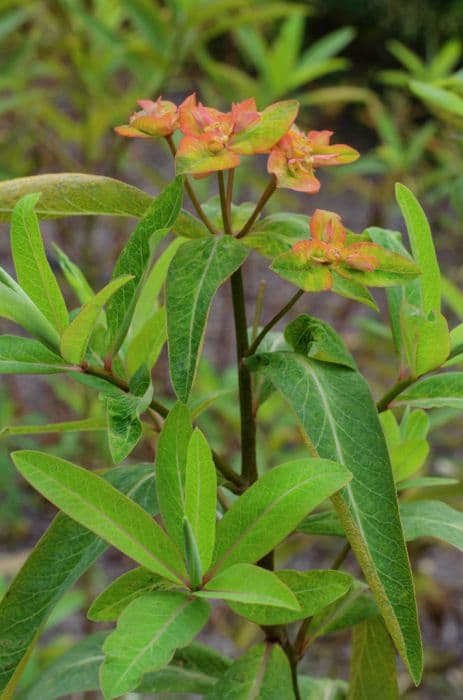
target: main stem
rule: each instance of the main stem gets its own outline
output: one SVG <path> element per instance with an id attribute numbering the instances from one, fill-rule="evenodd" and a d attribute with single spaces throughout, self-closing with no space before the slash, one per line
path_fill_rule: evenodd
<path id="1" fill-rule="evenodd" d="M 252 401 L 252 385 L 250 373 L 244 362 L 249 347 L 243 283 L 241 267 L 231 277 L 231 284 L 235 330 L 237 360 L 238 366 L 239 401 L 240 409 L 242 470 L 241 475 L 244 482 L 249 485 L 255 482 L 258 477 L 256 451 L 256 424 Z"/>

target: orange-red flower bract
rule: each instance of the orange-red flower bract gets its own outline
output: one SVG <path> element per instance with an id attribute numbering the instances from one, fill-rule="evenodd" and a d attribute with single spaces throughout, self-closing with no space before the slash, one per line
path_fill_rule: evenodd
<path id="1" fill-rule="evenodd" d="M 268 172 L 276 176 L 278 187 L 291 189 L 312 194 L 318 192 L 320 188 L 320 183 L 314 172 L 317 167 L 351 163 L 359 157 L 359 153 L 349 146 L 342 144 L 330 145 L 331 131 L 310 131 L 306 134 L 293 125 L 290 129 L 272 149 L 268 162 Z"/>
<path id="2" fill-rule="evenodd" d="M 297 115 L 298 103 L 294 101 L 286 101 L 273 104 L 261 112 L 257 110 L 255 100 L 250 98 L 238 104 L 233 104 L 230 112 L 222 112 L 216 109 L 202 105 L 193 93 L 179 106 L 179 127 L 184 135 L 179 144 L 176 157 L 176 174 L 190 174 L 201 177 L 216 171 L 234 168 L 240 163 L 240 156 L 268 152 L 289 129 Z"/>
<path id="3" fill-rule="evenodd" d="M 139 100 L 138 105 L 143 109 L 135 113 L 129 118 L 129 125 L 123 125 L 115 128 L 115 131 L 120 135 L 128 137 L 149 138 L 156 137 L 165 137 L 171 135 L 178 127 L 178 113 L 177 106 L 172 102 L 163 100 L 160 96 L 156 101 L 148 100 Z"/>
<path id="4" fill-rule="evenodd" d="M 339 274 L 343 274 L 343 267 L 372 272 L 381 264 L 375 255 L 382 249 L 374 243 L 364 242 L 345 245 L 346 233 L 340 217 L 337 213 L 316 209 L 311 219 L 310 224 L 311 239 L 297 242 L 291 250 L 303 259 L 318 264 L 329 264 L 337 267 Z"/>

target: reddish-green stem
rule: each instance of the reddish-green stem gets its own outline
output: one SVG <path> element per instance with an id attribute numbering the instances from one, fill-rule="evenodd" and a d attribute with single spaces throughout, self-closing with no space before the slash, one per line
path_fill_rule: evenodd
<path id="1" fill-rule="evenodd" d="M 289 300 L 285 306 L 268 322 L 257 336 L 250 346 L 247 351 L 246 356 L 250 356 L 255 353 L 262 341 L 268 333 L 283 316 L 291 309 L 304 293 L 304 290 L 298 290 Z"/>
<path id="2" fill-rule="evenodd" d="M 241 238 L 245 236 L 251 229 L 260 213 L 264 207 L 267 202 L 275 191 L 277 185 L 275 176 L 272 175 L 270 180 L 267 186 L 256 205 L 256 206 L 253 212 L 246 223 L 237 235 L 237 238 Z"/>
<path id="3" fill-rule="evenodd" d="M 185 176 L 185 188 L 192 204 L 198 216 L 210 232 L 211 234 L 216 235 L 218 232 L 205 213 L 188 179 Z M 175 160 L 176 148 L 171 135 L 164 137 Z"/>

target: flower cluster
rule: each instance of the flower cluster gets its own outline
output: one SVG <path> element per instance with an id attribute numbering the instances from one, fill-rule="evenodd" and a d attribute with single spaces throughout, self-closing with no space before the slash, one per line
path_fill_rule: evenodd
<path id="1" fill-rule="evenodd" d="M 259 112 L 253 97 L 232 106 L 228 113 L 204 106 L 193 93 L 178 106 L 159 97 L 156 101 L 142 100 L 138 103 L 142 109 L 131 117 L 128 125 L 116 127 L 116 132 L 123 136 L 147 138 L 152 137 L 170 137 L 178 129 L 182 134 L 175 157 L 177 174 L 189 174 L 200 178 L 217 171 L 233 169 L 239 165 L 241 156 L 269 153 L 268 172 L 275 176 L 277 186 L 307 193 L 317 193 L 321 186 L 315 175 L 315 169 L 319 167 L 350 163 L 358 158 L 358 152 L 346 145 L 330 145 L 331 131 L 309 131 L 306 135 L 294 125 L 299 105 L 295 100 L 289 100 L 275 103 Z"/>
<path id="2" fill-rule="evenodd" d="M 272 264 L 272 269 L 285 278 L 296 284 L 306 291 L 321 291 L 331 289 L 339 277 L 364 286 L 389 286 L 407 278 L 412 279 L 419 274 L 419 270 L 413 262 L 370 241 L 348 242 L 346 231 L 338 214 L 328 211 L 316 209 L 310 221 L 310 239 L 299 241 L 292 246 L 291 250 L 278 256 Z M 350 238 L 354 240 L 359 236 L 351 234 Z"/>
<path id="3" fill-rule="evenodd" d="M 344 144 L 336 145 L 330 145 L 331 131 L 309 131 L 306 135 L 294 125 L 276 145 L 271 151 L 268 163 L 268 171 L 276 176 L 278 187 L 287 188 L 312 194 L 317 193 L 320 188 L 320 181 L 315 177 L 314 170 L 319 167 L 351 163 L 359 157 L 359 153 L 354 149 Z"/>

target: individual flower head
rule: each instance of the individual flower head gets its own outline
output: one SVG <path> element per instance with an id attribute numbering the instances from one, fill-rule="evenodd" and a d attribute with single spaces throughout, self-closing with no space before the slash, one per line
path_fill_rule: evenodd
<path id="1" fill-rule="evenodd" d="M 272 149 L 268 161 L 268 172 L 276 176 L 278 187 L 291 189 L 311 194 L 318 193 L 321 184 L 314 174 L 317 167 L 347 164 L 357 160 L 359 154 L 355 149 L 343 144 L 330 145 L 331 131 L 310 131 L 306 134 L 294 125 L 290 129 Z"/>
<path id="2" fill-rule="evenodd" d="M 130 137 L 146 138 L 170 136 L 178 127 L 178 113 L 177 106 L 172 102 L 163 100 L 160 96 L 156 101 L 148 100 L 139 100 L 138 104 L 142 109 L 131 116 L 129 120 L 129 125 L 116 126 L 115 130 L 119 135 Z"/>
<path id="3" fill-rule="evenodd" d="M 317 209 L 311 218 L 310 225 L 311 239 L 296 242 L 290 251 L 279 256 L 274 261 L 272 269 L 285 278 L 293 282 L 306 291 L 321 291 L 331 289 L 336 279 L 336 275 L 365 286 L 388 286 L 403 283 L 418 276 L 420 271 L 412 261 L 369 241 L 347 242 L 347 235 L 339 214 Z M 349 239 L 355 238 L 355 234 L 350 234 Z"/>
<path id="4" fill-rule="evenodd" d="M 179 126 L 184 135 L 179 144 L 176 157 L 176 174 L 191 174 L 202 177 L 216 171 L 234 168 L 240 163 L 240 156 L 268 152 L 290 127 L 297 115 L 298 103 L 294 101 L 286 101 L 273 104 L 261 112 L 257 110 L 255 100 L 251 98 L 233 105 L 230 112 L 224 112 L 202 105 L 193 93 L 179 106 Z"/>

